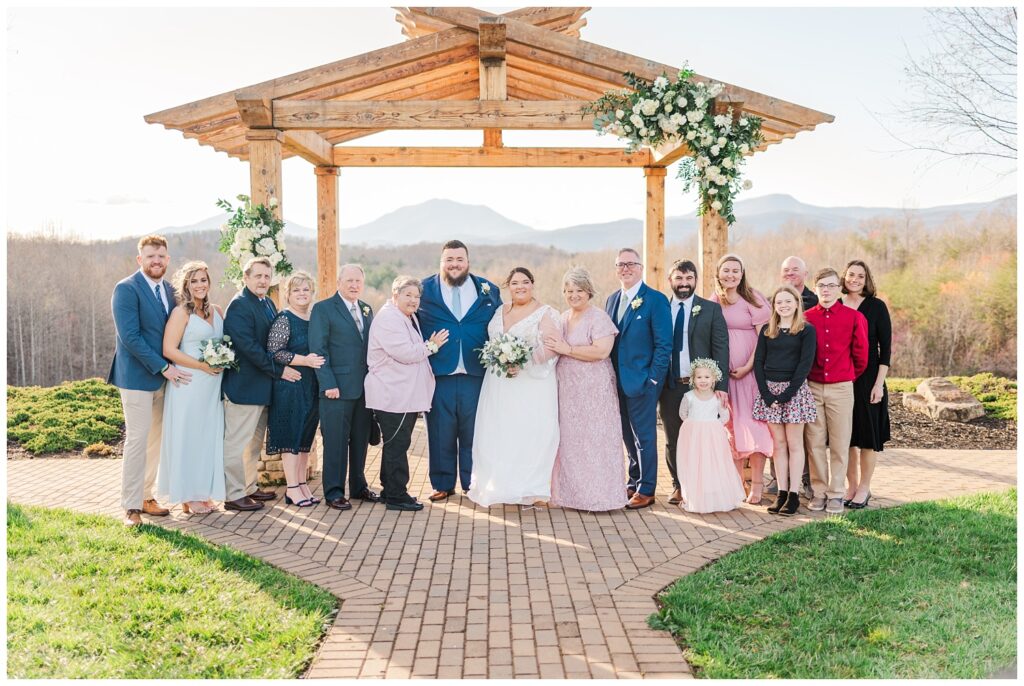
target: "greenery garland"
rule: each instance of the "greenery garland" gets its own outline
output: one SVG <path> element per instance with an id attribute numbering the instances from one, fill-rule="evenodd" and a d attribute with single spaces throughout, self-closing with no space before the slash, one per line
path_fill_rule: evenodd
<path id="1" fill-rule="evenodd" d="M 760 118 L 745 114 L 735 118 L 731 106 L 726 113 L 715 114 L 714 100 L 723 90 L 721 83 L 693 82 L 694 72 L 684 66 L 673 83 L 665 72 L 652 82 L 631 72 L 623 74 L 629 90 L 611 91 L 584 108 L 584 112 L 595 114 L 594 128 L 601 134 L 611 134 L 628 142 L 627 150 L 634 151 L 643 146 L 654 148 L 685 141 L 693 155 L 680 161 L 677 177 L 684 180 L 684 193 L 696 186 L 700 198 L 698 216 L 713 208 L 730 224 L 734 223 L 733 200 L 739 191 L 749 189 L 752 182 L 742 180 L 740 171 L 746 156 L 763 142 Z"/>
<path id="2" fill-rule="evenodd" d="M 236 208 L 223 199 L 218 199 L 217 206 L 231 214 L 228 220 L 221 228 L 221 239 L 217 250 L 228 256 L 228 263 L 222 283 L 231 283 L 240 288 L 242 283 L 242 266 L 254 256 L 267 256 L 274 268 L 274 285 L 283 277 L 292 273 L 293 266 L 286 257 L 284 234 L 284 222 L 272 212 L 278 205 L 276 198 L 270 198 L 268 207 L 261 204 L 253 206 L 247 195 L 238 195 L 237 200 L 242 203 Z"/>

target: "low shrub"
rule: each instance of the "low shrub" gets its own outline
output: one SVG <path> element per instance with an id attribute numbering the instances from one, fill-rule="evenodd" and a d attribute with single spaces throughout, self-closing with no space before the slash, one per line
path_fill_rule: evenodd
<path id="1" fill-rule="evenodd" d="M 97 378 L 65 383 L 55 387 L 7 387 L 7 420 L 8 438 L 17 442 L 28 452 L 38 454 L 81 450 L 93 444 L 118 442 L 122 434 L 124 419 L 118 389 Z"/>

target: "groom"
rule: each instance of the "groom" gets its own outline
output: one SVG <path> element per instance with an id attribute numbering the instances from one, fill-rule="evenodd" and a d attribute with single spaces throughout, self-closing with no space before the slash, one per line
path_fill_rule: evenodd
<path id="1" fill-rule="evenodd" d="M 502 304 L 498 287 L 486 279 L 471 274 L 467 246 L 459 240 L 450 240 L 442 248 L 439 274 L 424 278 L 422 297 L 418 314 L 422 336 L 426 341 L 434 332 L 444 329 L 449 331 L 448 343 L 429 358 L 436 380 L 431 409 L 426 417 L 428 431 L 429 475 L 434 492 L 428 499 L 439 503 L 454 494 L 457 474 L 464 493 L 469 489 L 472 470 L 472 449 L 476 411 L 485 370 L 479 361 L 477 350 L 486 343 L 488 322 Z"/>
<path id="2" fill-rule="evenodd" d="M 656 412 L 659 396 L 669 368 L 673 342 L 673 331 L 669 301 L 662 293 L 648 287 L 641 279 L 643 266 L 638 253 L 630 248 L 623 248 L 618 254 L 614 267 L 622 288 L 608 297 L 605 310 L 616 324 L 620 333 L 615 338 L 611 358 L 617 377 L 620 414 L 624 441 L 629 458 L 628 509 L 640 509 L 653 505 L 657 475 L 657 423 Z"/>

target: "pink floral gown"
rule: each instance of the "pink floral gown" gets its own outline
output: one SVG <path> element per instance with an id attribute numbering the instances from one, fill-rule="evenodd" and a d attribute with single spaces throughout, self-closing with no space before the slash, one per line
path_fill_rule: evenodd
<path id="1" fill-rule="evenodd" d="M 553 469 L 551 505 L 587 511 L 605 511 L 623 508 L 627 502 L 625 489 L 626 475 L 615 374 L 610 359 L 588 362 L 562 356 L 557 364 L 560 442 Z M 592 305 L 569 332 L 568 327 L 569 310 L 561 315 L 562 334 L 566 343 L 572 346 L 590 346 L 594 340 L 618 333 L 617 327 L 603 310 Z"/>

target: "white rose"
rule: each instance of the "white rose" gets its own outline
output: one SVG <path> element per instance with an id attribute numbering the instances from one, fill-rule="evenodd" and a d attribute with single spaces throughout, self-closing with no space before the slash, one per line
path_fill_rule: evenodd
<path id="1" fill-rule="evenodd" d="M 696 160 L 696 164 L 698 168 L 702 168 L 706 167 L 710 164 L 710 160 L 705 156 L 698 156 Z"/>
<path id="2" fill-rule="evenodd" d="M 676 105 L 681 108 L 685 108 L 688 103 L 686 97 L 681 95 L 676 101 Z"/>
<path id="3" fill-rule="evenodd" d="M 658 111 L 659 107 L 659 102 L 656 100 L 643 100 L 641 106 L 641 112 L 646 116 L 652 116 Z"/>
<path id="4" fill-rule="evenodd" d="M 685 116 L 680 113 L 676 112 L 669 117 L 670 121 L 671 121 L 677 125 L 682 125 L 685 121 Z"/>
<path id="5" fill-rule="evenodd" d="M 716 200 L 711 203 L 712 210 L 713 208 L 716 212 L 721 210 L 723 206 L 721 202 L 717 200 Z"/>
<path id="6" fill-rule="evenodd" d="M 263 255 L 270 255 L 275 252 L 276 247 L 274 241 L 271 237 L 265 237 L 260 240 L 257 245 L 257 253 Z"/>
<path id="7" fill-rule="evenodd" d="M 654 80 L 653 84 L 655 88 L 659 90 L 663 90 L 668 87 L 669 83 L 668 79 L 663 76 L 659 76 Z"/>
<path id="8" fill-rule="evenodd" d="M 720 83 L 713 83 L 708 89 L 708 93 L 711 97 L 715 97 L 721 93 L 723 89 L 723 85 Z"/>
<path id="9" fill-rule="evenodd" d="M 694 140 L 696 136 L 694 131 L 692 130 L 691 130 L 687 132 L 686 137 L 687 140 L 690 141 Z"/>
<path id="10" fill-rule="evenodd" d="M 511 343 L 506 342 L 501 344 L 499 348 L 502 352 L 508 355 L 512 355 L 514 351 Z"/>
<path id="11" fill-rule="evenodd" d="M 623 119 L 625 115 L 625 112 L 621 109 L 617 109 L 615 113 L 617 119 Z"/>
<path id="12" fill-rule="evenodd" d="M 749 152 L 749 145 L 745 143 L 739 146 L 739 149 L 741 153 L 745 154 Z"/>
<path id="13" fill-rule="evenodd" d="M 666 103 L 663 108 L 664 112 L 666 113 L 670 113 L 673 111 L 673 107 L 670 103 Z"/>
<path id="14" fill-rule="evenodd" d="M 664 118 L 659 119 L 659 127 L 667 133 L 673 134 L 678 131 L 678 126 L 669 120 Z"/>
<path id="15" fill-rule="evenodd" d="M 694 101 L 694 105 L 699 108 L 703 108 L 707 101 L 704 97 L 697 96 Z"/>
<path id="16" fill-rule="evenodd" d="M 750 190 L 752 187 L 752 182 L 749 180 L 744 180 L 742 184 L 742 188 L 745 190 Z"/>
<path id="17" fill-rule="evenodd" d="M 719 137 L 716 143 L 720 146 L 725 146 L 728 140 L 724 137 Z"/>
<path id="18" fill-rule="evenodd" d="M 733 167 L 733 162 L 731 158 L 725 158 L 722 162 L 722 166 L 728 169 L 732 169 Z"/>
<path id="19" fill-rule="evenodd" d="M 641 127 L 638 132 L 641 137 L 644 137 L 648 135 L 648 129 L 645 127 Z"/>
<path id="20" fill-rule="evenodd" d="M 716 126 L 724 126 L 729 123 L 730 119 L 727 115 L 723 114 L 719 114 L 714 117 L 714 122 Z"/>
<path id="21" fill-rule="evenodd" d="M 710 151 L 713 156 L 717 156 L 718 155 L 720 151 L 720 147 L 717 145 L 715 145 L 710 148 Z"/>
<path id="22" fill-rule="evenodd" d="M 632 114 L 629 119 L 629 120 L 634 126 L 638 128 L 643 126 L 644 124 L 643 118 L 638 114 Z"/>
<path id="23" fill-rule="evenodd" d="M 694 123 L 700 122 L 703 117 L 702 113 L 696 110 L 691 110 L 686 113 L 686 116 L 689 122 Z"/>
<path id="24" fill-rule="evenodd" d="M 716 177 L 720 174 L 720 170 L 718 166 L 712 165 L 706 169 L 707 176 L 712 177 Z"/>
<path id="25" fill-rule="evenodd" d="M 276 267 L 283 259 L 283 255 L 279 252 L 275 252 L 269 256 L 270 261 L 272 266 Z"/>
<path id="26" fill-rule="evenodd" d="M 635 114 L 639 114 L 640 112 L 640 103 L 636 103 L 632 108 L 632 112 Z"/>
<path id="27" fill-rule="evenodd" d="M 713 187 L 708 190 L 708 194 L 713 195 L 717 194 L 718 192 L 717 188 L 713 188 Z"/>
<path id="28" fill-rule="evenodd" d="M 506 364 L 509 362 L 509 358 L 506 354 L 502 353 L 501 352 L 498 356 L 498 361 L 502 363 L 502 364 Z"/>

